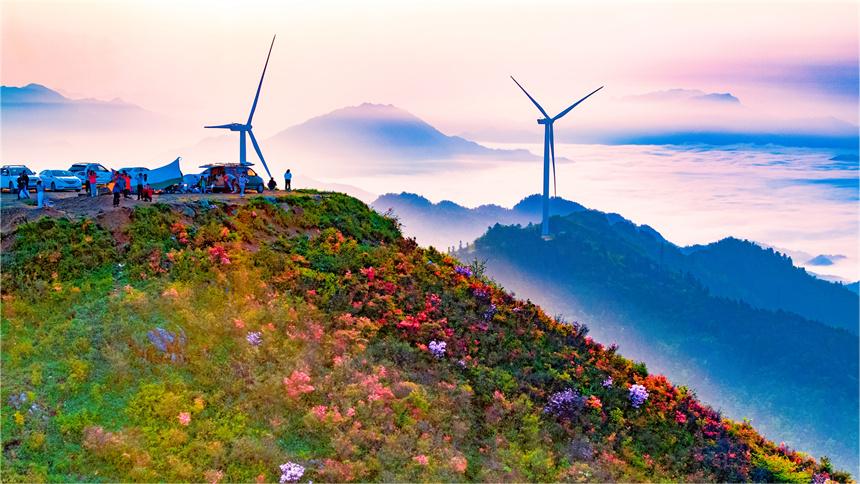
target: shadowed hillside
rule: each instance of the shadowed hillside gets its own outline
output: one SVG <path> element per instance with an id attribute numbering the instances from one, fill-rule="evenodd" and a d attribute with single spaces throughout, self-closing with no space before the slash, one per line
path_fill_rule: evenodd
<path id="1" fill-rule="evenodd" d="M 768 311 L 709 290 L 692 270 L 679 270 L 685 259 L 678 249 L 655 238 L 651 232 L 596 211 L 583 211 L 552 219 L 553 240 L 541 240 L 538 227 L 494 226 L 471 246 L 459 253 L 460 257 L 486 261 L 488 273 L 504 285 L 556 312 L 587 321 L 599 339 L 618 343 L 622 351 L 649 362 L 651 366 L 692 387 L 736 418 L 748 417 L 769 432 L 793 444 L 805 443 L 817 452 L 830 454 L 844 466 L 856 467 L 858 411 L 857 382 L 858 340 L 856 334 L 784 311 Z M 731 273 L 736 266 L 724 260 L 721 268 L 716 265 L 705 266 L 715 273 Z M 733 291 L 755 286 L 760 279 L 750 275 L 751 281 L 734 283 Z M 747 270 L 766 273 L 772 269 L 760 260 Z M 762 260 L 775 257 L 759 248 L 746 248 Z M 798 271 L 782 260 L 776 266 L 784 272 Z M 815 281 L 855 297 L 843 287 L 820 281 Z M 652 247 L 640 240 L 651 239 Z"/>
<path id="2" fill-rule="evenodd" d="M 97 198 L 78 211 L 94 215 L 81 218 L 43 218 L 9 227 L 3 236 L 2 481 L 424 481 L 818 481 L 851 478 L 822 461 L 765 440 L 747 423 L 733 423 L 696 399 L 691 390 L 676 386 L 591 339 L 584 325 L 554 320 L 530 302 L 518 300 L 481 274 L 480 266 L 467 267 L 451 257 L 402 238 L 394 220 L 380 216 L 359 201 L 339 194 L 303 192 L 288 196 L 222 200 L 202 197 L 172 198 L 169 203 L 99 211 Z"/>

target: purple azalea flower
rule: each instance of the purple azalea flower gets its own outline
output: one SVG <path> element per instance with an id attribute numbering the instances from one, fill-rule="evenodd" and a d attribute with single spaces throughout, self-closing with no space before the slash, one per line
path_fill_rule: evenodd
<path id="1" fill-rule="evenodd" d="M 246 341 L 253 346 L 259 346 L 262 342 L 262 332 L 249 332 L 246 337 Z"/>
<path id="2" fill-rule="evenodd" d="M 497 308 L 495 304 L 490 304 L 490 305 L 483 315 L 484 319 L 488 321 L 491 320 L 496 313 L 497 312 Z"/>
<path id="3" fill-rule="evenodd" d="M 298 464 L 292 462 L 288 462 L 279 466 L 281 472 L 280 483 L 283 484 L 287 482 L 297 482 L 303 475 L 305 471 L 304 467 Z"/>
<path id="4" fill-rule="evenodd" d="M 634 408 L 638 408 L 646 401 L 648 397 L 648 393 L 644 386 L 636 384 L 631 386 L 629 390 L 629 396 L 631 404 Z"/>
<path id="5" fill-rule="evenodd" d="M 446 351 L 447 343 L 443 341 L 438 342 L 434 340 L 428 344 L 428 348 L 435 358 L 440 359 L 444 357 Z"/>
<path id="6" fill-rule="evenodd" d="M 609 377 L 608 377 L 602 382 L 602 386 L 605 388 L 608 388 L 612 386 L 613 384 L 613 380 L 611 376 Z"/>
<path id="7" fill-rule="evenodd" d="M 586 399 L 573 389 L 569 388 L 551 395 L 544 409 L 544 413 L 568 419 L 572 419 L 578 415 L 580 411 L 584 408 Z"/>
<path id="8" fill-rule="evenodd" d="M 472 270 L 468 267 L 460 265 L 455 267 L 455 273 L 462 275 L 468 278 L 473 276 Z"/>

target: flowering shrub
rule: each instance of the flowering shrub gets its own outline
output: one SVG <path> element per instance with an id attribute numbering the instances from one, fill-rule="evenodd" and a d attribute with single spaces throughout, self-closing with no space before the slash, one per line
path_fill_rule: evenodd
<path id="1" fill-rule="evenodd" d="M 442 341 L 439 342 L 435 341 L 431 341 L 428 346 L 430 351 L 435 358 L 440 359 L 444 357 L 446 350 L 446 346 L 447 346 L 446 342 Z"/>
<path id="2" fill-rule="evenodd" d="M 256 347 L 262 344 L 262 332 L 250 332 L 246 334 L 246 339 L 249 344 Z"/>
<path id="3" fill-rule="evenodd" d="M 584 407 L 586 399 L 575 390 L 569 388 L 563 391 L 552 394 L 544 408 L 544 413 L 567 419 L 572 419 L 576 418 Z"/>
<path id="4" fill-rule="evenodd" d="M 647 391 L 644 386 L 637 384 L 630 386 L 629 393 L 629 397 L 631 404 L 634 408 L 638 408 L 647 400 L 649 395 Z"/>
<path id="5" fill-rule="evenodd" d="M 292 399 L 297 398 L 303 394 L 309 393 L 314 391 L 314 387 L 310 385 L 311 379 L 307 373 L 298 370 L 294 370 L 289 377 L 284 378 L 283 382 L 287 395 Z"/>
<path id="6" fill-rule="evenodd" d="M 459 265 L 454 268 L 455 273 L 456 273 L 465 277 L 468 278 L 472 277 L 473 274 L 471 269 L 469 267 L 461 265 Z"/>
<path id="7" fill-rule="evenodd" d="M 208 249 L 209 254 L 212 260 L 219 263 L 223 265 L 228 265 L 232 263 L 229 257 L 225 248 L 219 244 Z"/>
<path id="8" fill-rule="evenodd" d="M 291 462 L 287 462 L 279 466 L 281 473 L 279 482 L 283 484 L 287 482 L 296 482 L 301 479 L 305 472 L 305 468 L 298 464 Z"/>

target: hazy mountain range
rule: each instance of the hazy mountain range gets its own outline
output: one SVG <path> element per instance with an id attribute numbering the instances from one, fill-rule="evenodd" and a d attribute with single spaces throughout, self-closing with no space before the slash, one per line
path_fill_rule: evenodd
<path id="1" fill-rule="evenodd" d="M 735 418 L 748 417 L 775 437 L 794 445 L 802 443 L 815 453 L 829 455 L 841 465 L 857 468 L 858 380 L 857 295 L 841 285 L 818 280 L 793 266 L 789 258 L 746 241 L 728 239 L 704 246 L 678 248 L 647 227 L 640 227 L 616 215 L 581 209 L 566 216 L 552 218 L 552 240 L 541 240 L 539 225 L 519 226 L 494 225 L 471 245 L 455 254 L 462 259 L 485 261 L 487 273 L 504 286 L 569 319 L 587 321 L 598 341 L 619 343 L 622 352 L 648 362 L 649 367 L 695 389 Z M 834 431 L 843 437 L 833 440 Z"/>
<path id="2" fill-rule="evenodd" d="M 422 245 L 443 249 L 469 243 L 482 234 L 491 226 L 497 223 L 506 224 L 526 224 L 540 219 L 542 207 L 541 197 L 537 195 L 526 197 L 510 209 L 496 205 L 484 205 L 474 208 L 467 208 L 447 200 L 434 203 L 419 195 L 410 193 L 382 195 L 370 204 L 379 212 L 393 211 L 403 225 L 404 232 L 415 239 Z M 550 213 L 554 215 L 563 215 L 576 211 L 585 209 L 582 205 L 554 196 L 550 201 Z"/>
<path id="3" fill-rule="evenodd" d="M 362 105 L 342 108 L 285 129 L 270 137 L 259 141 L 265 156 L 270 159 L 288 160 L 299 171 L 318 177 L 330 176 L 333 170 L 340 176 L 380 173 L 399 173 L 412 174 L 423 171 L 443 169 L 467 159 L 481 161 L 519 160 L 526 161 L 538 159 L 536 155 L 521 149 L 492 149 L 460 137 L 446 135 L 416 116 L 395 106 L 366 103 Z M 235 136 L 223 135 L 206 139 L 195 145 L 182 150 L 190 159 L 223 159 L 235 153 L 237 143 Z M 256 161 L 256 156 L 249 152 L 252 161 Z"/>
<path id="4" fill-rule="evenodd" d="M 766 309 L 783 309 L 857 332 L 858 311 L 856 298 L 851 297 L 855 287 L 821 279 L 796 266 L 785 250 L 779 250 L 757 243 L 729 237 L 711 244 L 680 247 L 667 240 L 655 229 L 647 225 L 637 225 L 618 214 L 604 214 L 615 229 L 635 227 L 619 234 L 634 233 L 638 238 L 637 245 L 651 257 L 662 257 L 664 264 L 675 269 L 696 274 L 715 294 L 743 300 Z M 509 225 L 537 223 L 541 220 L 541 196 L 529 195 L 510 209 L 494 205 L 467 208 L 450 201 L 434 203 L 419 195 L 408 193 L 382 195 L 370 204 L 379 212 L 391 210 L 400 220 L 406 233 L 424 245 L 431 245 L 441 249 L 468 244 L 496 224 Z M 551 201 L 551 215 L 565 215 L 586 210 L 581 204 L 555 196 Z M 843 256 L 822 254 L 815 256 L 796 252 L 807 259 L 832 260 Z"/>
<path id="5" fill-rule="evenodd" d="M 57 92 L 42 85 L 32 83 L 22 87 L 14 87 L 4 86 L 0 87 L 0 101 L 3 113 L 3 130 L 22 131 L 26 130 L 57 129 L 70 132 L 82 131 L 91 129 L 106 130 L 132 129 L 158 122 L 164 122 L 164 117 L 119 99 L 108 101 L 93 99 L 70 99 Z"/>
<path id="6" fill-rule="evenodd" d="M 2 124 L 5 135 L 4 155 L 8 158 L 49 160 L 83 158 L 108 162 L 112 159 L 172 158 L 178 155 L 193 162 L 232 161 L 236 158 L 237 138 L 229 134 L 207 137 L 201 126 L 192 126 L 121 100 L 72 99 L 37 83 L 20 87 L 2 86 Z M 273 160 L 290 160 L 290 164 L 316 177 L 328 175 L 318 167 L 323 163 L 334 164 L 340 175 L 361 174 L 378 170 L 388 173 L 407 172 L 453 167 L 453 160 L 536 160 L 539 156 L 522 149 L 509 150 L 489 148 L 466 138 L 500 142 L 540 142 L 540 134 L 535 131 L 522 132 L 490 127 L 472 128 L 463 137 L 445 134 L 413 114 L 392 105 L 366 104 L 342 108 L 281 130 L 275 136 L 259 140 L 265 155 Z M 750 126 L 728 121 L 748 117 L 740 100 L 732 94 L 686 89 L 670 89 L 617 99 L 620 109 L 627 107 L 652 112 L 656 109 L 678 107 L 691 110 L 699 117 L 719 119 L 721 124 L 691 122 L 680 126 L 665 126 L 643 121 L 632 124 L 613 122 L 605 126 L 599 122 L 569 129 L 561 124 L 556 131 L 556 141 L 616 144 L 730 144 L 745 143 L 857 149 L 857 126 L 834 118 L 771 122 L 760 120 Z M 191 141 L 194 132 L 199 129 L 198 142 Z M 251 160 L 256 158 L 249 146 Z"/>

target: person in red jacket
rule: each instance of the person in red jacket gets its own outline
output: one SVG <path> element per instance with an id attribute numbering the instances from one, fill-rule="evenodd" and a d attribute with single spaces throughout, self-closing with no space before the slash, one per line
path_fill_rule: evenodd
<path id="1" fill-rule="evenodd" d="M 131 188 L 131 177 L 127 172 L 123 172 L 122 176 L 122 180 L 124 189 L 123 192 L 123 197 L 127 199 L 130 198 Z"/>
<path id="2" fill-rule="evenodd" d="M 97 178 L 96 174 L 94 170 L 90 170 L 88 175 L 88 179 L 90 192 L 92 197 L 96 197 L 98 195 Z"/>

